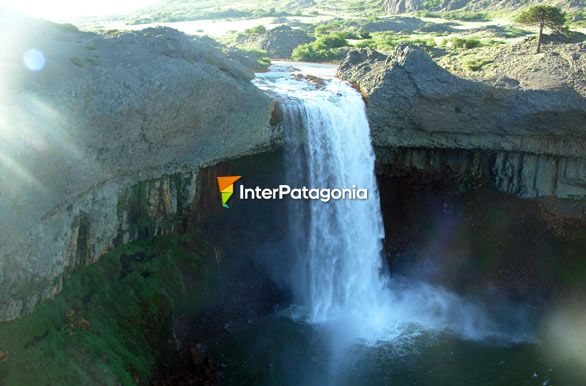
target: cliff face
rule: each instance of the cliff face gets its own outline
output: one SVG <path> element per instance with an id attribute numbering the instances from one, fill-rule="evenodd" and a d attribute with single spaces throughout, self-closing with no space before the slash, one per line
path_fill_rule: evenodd
<path id="1" fill-rule="evenodd" d="M 140 237 L 170 233 L 185 225 L 186 218 L 197 210 L 194 205 L 198 169 L 216 162 L 258 152 L 273 146 L 275 138 L 269 124 L 273 102 L 249 82 L 254 75 L 238 62 L 227 57 L 204 40 L 194 39 L 174 30 L 161 28 L 105 36 L 80 32 L 73 28 L 2 13 L 0 32 L 2 37 L 0 86 L 0 207 L 0 321 L 12 319 L 32 310 L 37 303 L 52 296 L 60 290 L 64 273 L 78 264 L 90 264 L 114 246 Z"/>
<path id="2" fill-rule="evenodd" d="M 504 89 L 456 77 L 433 62 L 424 52 L 409 46 L 399 46 L 394 54 L 388 56 L 369 50 L 352 51 L 338 70 L 340 77 L 356 84 L 368 96 L 367 109 L 373 140 L 380 163 L 408 169 L 429 170 L 449 169 L 456 173 L 480 174 L 479 165 L 485 165 L 482 172 L 499 190 L 524 197 L 586 198 L 586 100 L 576 91 L 569 89 L 547 90 L 522 90 Z"/>

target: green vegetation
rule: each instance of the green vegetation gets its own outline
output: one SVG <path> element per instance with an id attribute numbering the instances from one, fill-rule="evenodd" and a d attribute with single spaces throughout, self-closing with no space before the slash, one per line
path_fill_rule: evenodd
<path id="1" fill-rule="evenodd" d="M 427 9 L 431 9 L 436 8 L 441 6 L 442 2 L 441 0 L 425 0 L 422 2 L 422 6 Z"/>
<path id="2" fill-rule="evenodd" d="M 169 236 L 134 243 L 115 249 L 90 266 L 80 268 L 65 280 L 63 290 L 55 299 L 37 307 L 34 313 L 15 321 L 0 323 L 0 350 L 8 351 L 10 358 L 0 365 L 0 385 L 120 385 L 144 384 L 150 375 L 154 365 L 163 358 L 174 358 L 171 345 L 171 318 L 183 315 L 193 315 L 214 298 L 217 275 L 217 264 L 212 246 L 203 241 L 191 243 L 183 237 Z"/>
<path id="3" fill-rule="evenodd" d="M 566 15 L 567 17 L 569 27 L 574 28 L 586 28 L 586 10 L 584 10 L 580 12 L 570 12 Z"/>
<path id="4" fill-rule="evenodd" d="M 438 47 L 457 50 L 464 50 L 501 43 L 501 41 L 490 39 L 485 39 L 481 40 L 473 37 L 463 38 L 459 37 L 443 38 L 436 39 L 432 38 L 423 38 L 389 32 L 372 33 L 372 38 L 360 42 L 355 46 L 362 47 L 370 47 L 382 52 L 391 52 L 398 44 L 407 43 L 423 47 Z"/>
<path id="5" fill-rule="evenodd" d="M 319 62 L 335 60 L 341 58 L 342 51 L 341 48 L 348 46 L 348 41 L 344 36 L 346 34 L 336 32 L 320 36 L 313 42 L 300 45 L 294 49 L 291 56 L 293 60 L 302 61 L 312 61 Z"/>
<path id="6" fill-rule="evenodd" d="M 376 32 L 371 34 L 372 35 L 370 39 L 366 39 L 361 41 L 356 44 L 357 47 L 369 47 L 382 52 L 389 52 L 395 49 L 398 44 L 405 43 L 409 43 L 415 45 L 432 47 L 436 45 L 434 38 L 422 38 L 399 34 L 392 32 Z"/>
<path id="7" fill-rule="evenodd" d="M 335 33 L 347 39 L 361 39 L 370 38 L 370 33 L 363 29 L 352 24 L 359 24 L 355 21 L 351 20 L 346 20 L 336 19 L 326 22 L 317 24 L 314 29 L 314 35 L 318 37 Z"/>
<path id="8" fill-rule="evenodd" d="M 414 13 L 417 16 L 422 17 L 439 18 L 449 20 L 472 21 L 486 21 L 490 20 L 489 15 L 485 12 L 461 11 L 418 11 Z"/>
<path id="9" fill-rule="evenodd" d="M 268 56 L 264 56 L 258 59 L 257 58 L 257 63 L 263 68 L 268 68 L 266 67 L 270 66 L 271 62 L 270 58 Z"/>
<path id="10" fill-rule="evenodd" d="M 476 38 L 467 38 L 453 37 L 448 40 L 446 45 L 449 47 L 459 49 L 469 49 L 473 48 L 480 47 L 482 44 L 480 40 Z"/>
<path id="11" fill-rule="evenodd" d="M 531 34 L 532 33 L 524 29 L 519 28 L 513 25 L 506 25 L 504 26 L 500 26 L 497 31 L 499 36 L 505 38 L 513 38 L 527 36 Z"/>
<path id="12" fill-rule="evenodd" d="M 258 26 L 251 28 L 245 30 L 244 33 L 248 35 L 257 34 L 261 34 L 267 32 L 267 30 L 265 26 L 263 25 L 258 25 Z"/>
<path id="13" fill-rule="evenodd" d="M 528 25 L 534 25 L 539 27 L 537 38 L 537 42 L 536 53 L 539 53 L 541 47 L 543 30 L 546 27 L 556 32 L 562 32 L 564 29 L 565 19 L 565 15 L 559 8 L 547 5 L 538 5 L 527 8 L 516 16 L 515 21 L 521 24 Z"/>
<path id="14" fill-rule="evenodd" d="M 493 62 L 493 60 L 491 59 L 479 57 L 471 56 L 473 57 L 468 58 L 463 61 L 463 64 L 468 70 L 473 71 L 481 71 L 484 66 Z"/>
<path id="15" fill-rule="evenodd" d="M 360 48 L 369 47 L 381 52 L 390 53 L 399 44 L 406 43 L 426 48 L 438 47 L 453 50 L 466 50 L 488 45 L 502 44 L 502 41 L 494 39 L 481 39 L 473 37 L 449 37 L 439 38 L 411 35 L 405 35 L 387 31 L 381 32 L 366 33 L 362 35 L 353 31 L 343 30 L 332 32 L 332 24 L 319 24 L 315 31 L 317 40 L 311 43 L 303 44 L 295 48 L 292 55 L 292 60 L 311 61 L 327 61 L 338 60 L 344 51 L 342 48 L 352 46 Z M 480 63 L 471 63 L 470 67 L 481 69 Z M 350 44 L 349 39 L 358 40 Z M 335 24 L 335 28 L 341 26 Z"/>
<path id="16" fill-rule="evenodd" d="M 266 68 L 270 65 L 271 61 L 268 55 L 267 51 L 263 50 L 255 49 L 244 48 L 240 48 L 240 50 L 248 56 L 249 56 L 256 60 L 256 61 L 260 67 L 261 70 Z"/>
<path id="17" fill-rule="evenodd" d="M 84 66 L 84 65 L 83 61 L 80 58 L 76 57 L 71 57 L 70 60 L 70 62 L 80 68 Z"/>

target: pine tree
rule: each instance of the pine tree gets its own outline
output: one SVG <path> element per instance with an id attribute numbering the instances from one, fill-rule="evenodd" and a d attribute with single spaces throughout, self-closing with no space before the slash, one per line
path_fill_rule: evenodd
<path id="1" fill-rule="evenodd" d="M 554 31 L 558 32 L 564 30 L 565 17 L 564 13 L 557 7 L 546 5 L 537 5 L 528 8 L 520 13 L 515 19 L 517 23 L 528 25 L 539 25 L 539 30 L 537 38 L 537 46 L 536 53 L 540 53 L 542 38 L 542 34 L 545 27 L 547 27 Z"/>

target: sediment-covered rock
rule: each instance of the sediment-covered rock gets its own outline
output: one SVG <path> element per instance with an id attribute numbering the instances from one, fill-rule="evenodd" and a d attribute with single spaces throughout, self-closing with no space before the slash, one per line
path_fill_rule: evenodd
<path id="1" fill-rule="evenodd" d="M 505 89 L 456 77 L 433 62 L 429 56 L 417 48 L 402 44 L 390 57 L 371 50 L 351 51 L 339 69 L 339 77 L 356 84 L 368 97 L 367 110 L 374 144 L 377 149 L 378 160 L 420 168 L 439 166 L 450 167 L 447 159 L 457 159 L 455 169 L 467 168 L 473 173 L 474 160 L 482 159 L 488 162 L 492 180 L 498 189 L 524 197 L 552 196 L 562 198 L 586 198 L 586 99 L 573 89 L 539 90 Z M 454 157 L 444 156 L 447 150 L 455 151 Z M 410 156 L 396 156 L 406 151 Z M 444 158 L 436 157 L 440 152 Z"/>
<path id="2" fill-rule="evenodd" d="M 188 213 L 194 212 L 197 169 L 223 160 L 257 152 L 273 146 L 274 135 L 269 124 L 273 102 L 249 82 L 254 75 L 236 60 L 230 59 L 208 43 L 167 28 L 158 28 L 112 35 L 99 35 L 77 31 L 73 26 L 56 24 L 3 13 L 0 22 L 1 49 L 0 94 L 0 208 L 0 321 L 15 318 L 31 310 L 42 300 L 51 297 L 60 290 L 64 273 L 78 264 L 90 264 L 114 246 L 140 237 L 170 233 L 182 225 Z"/>

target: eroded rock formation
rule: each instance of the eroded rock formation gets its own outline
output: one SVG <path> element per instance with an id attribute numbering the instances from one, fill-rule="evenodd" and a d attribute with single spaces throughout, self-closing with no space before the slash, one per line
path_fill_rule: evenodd
<path id="1" fill-rule="evenodd" d="M 419 49 L 405 45 L 398 47 L 394 54 L 387 56 L 371 50 L 351 51 L 339 69 L 339 77 L 356 84 L 368 97 L 367 109 L 373 140 L 380 163 L 419 170 L 444 168 L 473 175 L 480 173 L 479 165 L 486 165 L 482 170 L 499 190 L 524 197 L 586 198 L 586 99 L 573 89 L 543 90 L 516 90 L 500 88 L 456 77 L 433 62 L 429 56 Z"/>
<path id="2" fill-rule="evenodd" d="M 169 233 L 182 226 L 188 213 L 194 212 L 197 169 L 223 160 L 261 151 L 273 146 L 274 135 L 269 123 L 274 103 L 251 83 L 253 73 L 206 42 L 166 28 L 159 28 L 113 35 L 99 35 L 77 31 L 73 26 L 49 23 L 8 14 L 2 16 L 0 31 L 3 37 L 15 36 L 19 39 L 2 39 L 0 82 L 0 210 L 0 321 L 12 319 L 30 311 L 41 301 L 54 295 L 60 290 L 64 274 L 78 264 L 92 263 L 116 244 L 147 236 Z"/>

